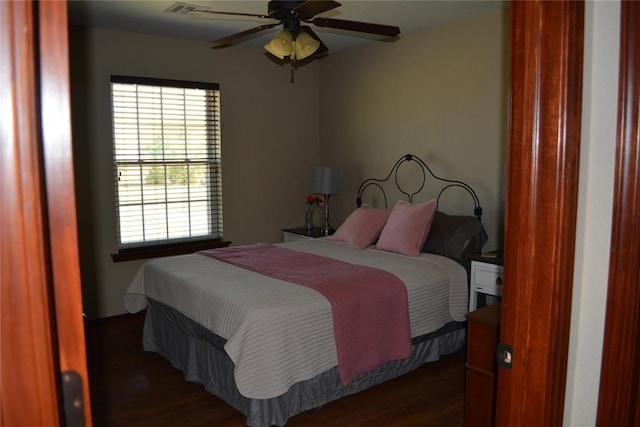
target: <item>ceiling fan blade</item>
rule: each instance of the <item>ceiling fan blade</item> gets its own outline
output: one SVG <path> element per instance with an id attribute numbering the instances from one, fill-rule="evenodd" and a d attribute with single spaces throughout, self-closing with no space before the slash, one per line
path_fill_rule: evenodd
<path id="1" fill-rule="evenodd" d="M 400 31 L 399 27 L 386 25 L 369 23 L 336 19 L 319 17 L 312 20 L 311 23 L 320 27 L 334 28 L 338 29 L 361 32 L 392 37 L 399 35 Z"/>
<path id="2" fill-rule="evenodd" d="M 341 6 L 339 2 L 331 0 L 308 0 L 292 9 L 292 13 L 297 14 L 301 19 L 306 20 L 311 18 L 317 15 Z"/>
<path id="3" fill-rule="evenodd" d="M 310 56 L 322 55 L 328 52 L 329 50 L 328 48 L 311 28 L 312 27 L 306 26 L 302 26 L 301 25 L 300 30 L 305 32 L 307 33 L 313 38 L 318 41 L 319 41 L 320 45 L 316 51 Z"/>
<path id="4" fill-rule="evenodd" d="M 233 12 L 214 11 L 202 9 L 195 9 L 191 11 L 190 10 L 189 15 L 193 15 L 202 13 L 215 14 L 226 15 L 241 16 L 274 19 L 268 15 L 260 14 L 243 13 Z"/>
<path id="5" fill-rule="evenodd" d="M 222 48 L 230 46 L 236 43 L 241 41 L 242 39 L 266 29 L 269 29 L 280 25 L 280 23 L 275 23 L 273 24 L 269 24 L 263 25 L 238 33 L 231 35 L 221 39 L 215 40 L 211 42 L 211 48 Z"/>

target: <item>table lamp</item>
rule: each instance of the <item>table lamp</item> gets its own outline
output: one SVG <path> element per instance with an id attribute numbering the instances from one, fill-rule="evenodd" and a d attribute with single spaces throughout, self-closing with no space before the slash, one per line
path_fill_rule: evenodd
<path id="1" fill-rule="evenodd" d="M 333 230 L 329 223 L 329 199 L 331 195 L 338 194 L 338 188 L 340 172 L 339 168 L 323 166 L 315 168 L 314 183 L 314 193 L 319 194 L 323 194 L 325 197 L 325 213 L 324 224 L 321 228 L 321 235 L 330 235 Z"/>

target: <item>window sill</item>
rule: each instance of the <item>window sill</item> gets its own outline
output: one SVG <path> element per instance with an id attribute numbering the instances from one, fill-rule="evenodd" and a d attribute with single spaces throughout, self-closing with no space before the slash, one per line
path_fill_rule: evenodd
<path id="1" fill-rule="evenodd" d="M 135 248 L 122 249 L 117 253 L 111 255 L 113 262 L 120 262 L 144 259 L 186 254 L 193 253 L 201 250 L 227 247 L 232 243 L 218 239 L 212 239 L 208 240 L 203 240 L 160 245 Z"/>

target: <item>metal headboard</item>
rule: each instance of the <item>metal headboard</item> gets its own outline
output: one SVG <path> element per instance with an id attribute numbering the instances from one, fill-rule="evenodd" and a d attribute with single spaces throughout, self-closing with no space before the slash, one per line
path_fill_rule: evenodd
<path id="1" fill-rule="evenodd" d="M 399 191 L 407 196 L 408 202 L 413 203 L 413 196 L 419 193 L 424 187 L 426 179 L 426 171 L 435 179 L 447 183 L 440 191 L 436 199 L 436 209 L 439 202 L 440 197 L 445 190 L 452 187 L 458 187 L 467 191 L 473 199 L 474 205 L 474 215 L 480 222 L 482 214 L 482 208 L 480 205 L 479 200 L 474 190 L 467 184 L 460 181 L 447 179 L 436 176 L 425 162 L 416 156 L 410 154 L 406 154 L 398 160 L 388 174 L 385 179 L 370 178 L 362 182 L 359 188 L 356 201 L 357 207 L 362 207 L 362 195 L 365 189 L 370 186 L 378 187 L 383 194 L 385 207 L 388 207 L 386 194 L 381 184 L 389 180 L 393 174 L 395 183 Z M 398 181 L 398 168 L 402 163 L 411 161 L 416 163 L 420 166 L 422 173 L 422 183 L 418 189 L 414 193 L 409 193 L 403 190 Z"/>

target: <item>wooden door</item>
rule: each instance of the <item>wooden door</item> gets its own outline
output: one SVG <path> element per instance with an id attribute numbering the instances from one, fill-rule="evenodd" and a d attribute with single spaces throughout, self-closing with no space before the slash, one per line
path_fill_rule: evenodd
<path id="1" fill-rule="evenodd" d="M 511 2 L 511 44 L 510 105 L 505 230 L 504 281 L 516 285 L 505 287 L 502 305 L 501 341 L 513 347 L 512 368 L 498 370 L 497 426 L 562 426 L 571 307 L 577 199 L 581 109 L 584 6 L 583 1 L 559 1 L 531 0 Z"/>
<path id="2" fill-rule="evenodd" d="M 90 403 L 85 352 L 78 254 L 71 141 L 67 27 L 67 6 L 65 1 L 23 2 L 0 2 L 0 130 L 1 134 L 0 179 L 2 210 L 0 217 L 1 254 L 0 315 L 0 424 L 10 426 L 58 426 L 91 425 Z M 81 391 L 65 401 L 62 390 L 69 385 Z M 80 381 L 74 386 L 76 376 Z"/>

